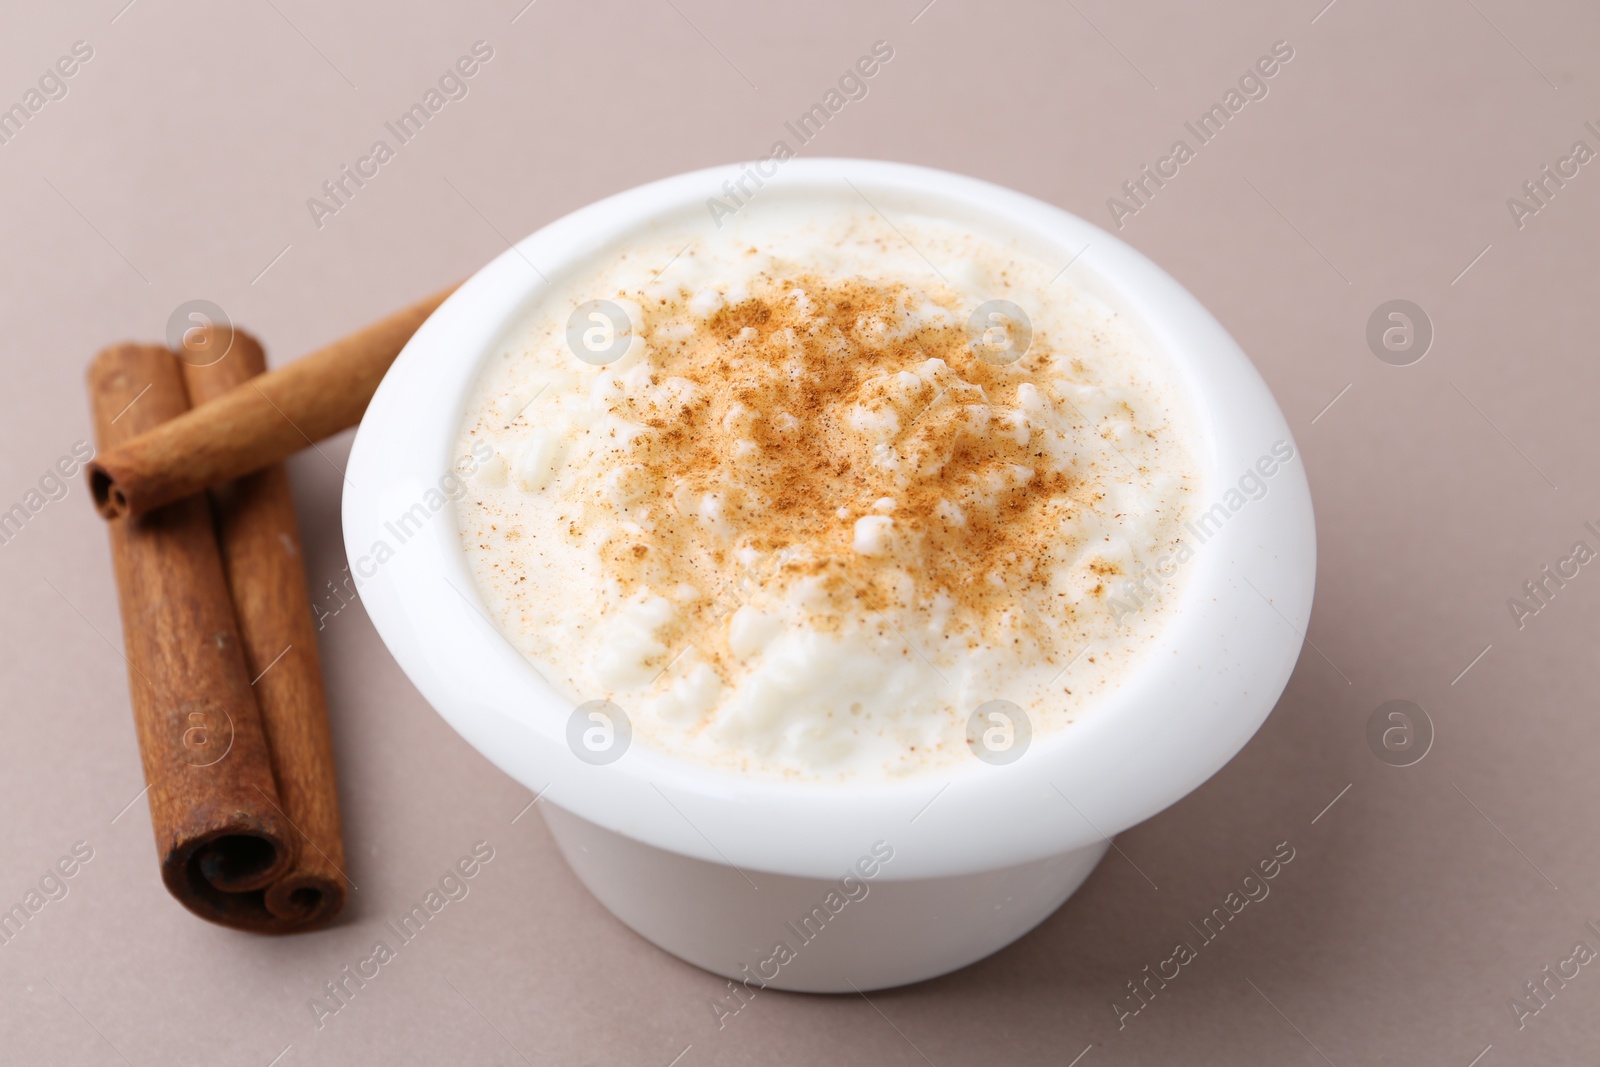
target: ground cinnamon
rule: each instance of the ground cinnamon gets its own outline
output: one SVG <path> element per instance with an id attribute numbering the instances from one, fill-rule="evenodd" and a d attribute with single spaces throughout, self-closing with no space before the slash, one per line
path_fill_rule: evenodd
<path id="1" fill-rule="evenodd" d="M 214 922 L 246 929 L 271 929 L 281 922 L 268 908 L 265 890 L 294 865 L 296 837 L 283 814 L 206 497 L 188 497 L 142 517 L 117 520 L 108 526 L 120 600 L 134 714 L 163 879 L 169 891 L 190 910 Z M 107 449 L 184 413 L 188 403 L 178 360 L 166 347 L 123 343 L 102 351 L 90 365 L 88 383 L 99 448 Z"/>
<path id="2" fill-rule="evenodd" d="M 324 925 L 342 909 L 348 892 L 331 739 L 315 634 L 288 472 L 280 462 L 218 487 L 213 493 L 222 558 L 261 717 L 285 816 L 300 839 L 294 867 L 266 888 L 267 909 L 304 929 Z M 183 365 L 183 376 L 191 403 L 198 409 L 266 370 L 264 353 L 259 341 L 242 331 L 225 327 L 217 330 L 213 350 L 227 353 L 209 366 Z"/>
<path id="3" fill-rule="evenodd" d="M 280 461 L 309 444 L 357 424 L 385 372 L 420 325 L 454 290 L 454 285 L 280 369 L 240 383 L 207 404 L 104 451 L 87 468 L 95 508 L 107 519 L 143 513 Z"/>

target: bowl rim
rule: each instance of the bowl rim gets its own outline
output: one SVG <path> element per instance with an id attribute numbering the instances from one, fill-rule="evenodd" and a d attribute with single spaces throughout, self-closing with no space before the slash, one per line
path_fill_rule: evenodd
<path id="1" fill-rule="evenodd" d="M 647 183 L 580 208 L 511 246 L 461 286 L 413 336 L 378 388 L 352 444 L 342 503 L 346 548 L 361 598 L 384 644 L 425 699 L 479 751 L 541 798 L 608 829 L 661 848 L 744 869 L 835 878 L 880 839 L 896 850 L 890 878 L 934 877 L 1019 864 L 1103 840 L 1173 804 L 1221 768 L 1253 735 L 1281 695 L 1301 650 L 1315 579 L 1315 531 L 1308 482 L 1290 429 L 1261 376 L 1222 326 L 1172 277 L 1110 233 L 1052 205 L 985 181 L 925 167 L 869 159 L 791 159 L 762 188 L 763 197 L 836 195 L 848 184 L 876 210 L 919 211 L 970 222 L 1060 250 L 1077 280 L 1127 313 L 1177 373 L 1201 441 L 1202 507 L 1215 501 L 1225 512 L 1198 546 L 1165 626 L 1118 686 L 1100 693 L 1091 712 L 1064 730 L 1036 739 L 1021 760 L 1000 768 L 981 764 L 884 783 L 836 784 L 748 779 L 634 744 L 614 763 L 598 767 L 579 760 L 565 743 L 570 702 L 551 689 L 490 622 L 467 567 L 450 502 L 433 506 L 454 454 L 466 397 L 485 359 L 545 285 L 605 245 L 701 206 L 751 169 L 749 163 L 712 167 Z M 1275 448 L 1291 450 L 1261 495 L 1234 509 L 1225 493 Z"/>

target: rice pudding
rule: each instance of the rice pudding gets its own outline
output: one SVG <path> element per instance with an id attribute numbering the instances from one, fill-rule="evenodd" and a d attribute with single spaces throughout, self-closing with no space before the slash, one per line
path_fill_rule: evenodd
<path id="1" fill-rule="evenodd" d="M 821 780 L 896 778 L 968 759 L 967 722 L 974 709 L 999 698 L 1025 709 L 1035 737 L 1066 728 L 1139 657 L 1173 607 L 1182 570 L 1159 575 L 1149 563 L 1174 555 L 1200 486 L 1191 419 L 1165 368 L 1136 329 L 1072 280 L 1061 264 L 932 218 L 884 219 L 864 205 L 860 211 L 748 210 L 715 232 L 669 232 L 593 257 L 587 268 L 548 287 L 478 377 L 459 436 L 460 454 L 483 455 L 455 515 L 482 600 L 506 637 L 572 704 L 606 698 L 627 712 L 635 740 L 672 754 L 751 776 Z"/>

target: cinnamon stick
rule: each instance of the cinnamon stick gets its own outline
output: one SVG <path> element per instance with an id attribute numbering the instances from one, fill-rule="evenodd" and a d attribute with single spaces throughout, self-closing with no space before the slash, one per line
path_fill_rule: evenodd
<path id="1" fill-rule="evenodd" d="M 213 490 L 222 559 L 263 724 L 284 814 L 300 838 L 294 867 L 266 888 L 266 906 L 276 915 L 295 919 L 297 930 L 323 926 L 342 909 L 348 893 L 331 738 L 315 632 L 288 472 L 280 461 Z M 227 355 L 205 367 L 185 363 L 182 371 L 191 404 L 198 409 L 266 370 L 264 353 L 257 339 L 240 330 L 222 327 L 205 340 Z"/>
<path id="2" fill-rule="evenodd" d="M 358 423 L 385 372 L 421 324 L 454 290 L 454 285 L 280 369 L 243 382 L 207 404 L 100 453 L 88 467 L 89 486 L 97 509 L 107 519 L 141 514 L 284 459 L 307 445 Z"/>
<path id="3" fill-rule="evenodd" d="M 163 881 L 171 894 L 196 914 L 223 925 L 266 930 L 279 921 L 267 907 L 265 888 L 291 868 L 296 853 L 293 831 L 283 816 L 206 498 L 187 497 L 146 516 L 112 522 L 109 530 L 120 601 L 134 714 Z M 166 347 L 125 344 L 103 350 L 90 365 L 88 381 L 98 444 L 107 449 L 185 412 L 188 404 L 178 360 Z"/>

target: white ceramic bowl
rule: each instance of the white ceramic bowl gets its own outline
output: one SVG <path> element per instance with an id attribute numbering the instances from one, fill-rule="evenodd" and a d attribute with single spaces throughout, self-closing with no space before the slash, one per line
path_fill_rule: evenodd
<path id="1" fill-rule="evenodd" d="M 1311 609 L 1316 558 L 1312 507 L 1299 454 L 1276 468 L 1259 500 L 1238 491 L 1239 481 L 1294 439 L 1261 377 L 1219 323 L 1176 281 L 1117 238 L 1055 207 L 992 184 L 926 168 L 872 161 L 817 159 L 788 161 L 757 195 L 860 208 L 863 197 L 890 219 L 909 212 L 936 215 L 1068 264 L 1076 281 L 1128 316 L 1170 368 L 1195 411 L 1205 506 L 1219 503 L 1164 631 L 1123 682 L 1063 732 L 1037 737 L 1020 761 L 999 767 L 975 760 L 946 774 L 860 787 L 747 780 L 633 745 L 617 762 L 597 767 L 577 758 L 566 742 L 571 702 L 549 688 L 488 620 L 439 485 L 452 466 L 466 399 L 483 358 L 498 348 L 543 285 L 530 263 L 554 280 L 595 254 L 669 225 L 713 226 L 705 203 L 746 168 L 717 168 L 665 179 L 607 198 L 550 224 L 480 270 L 422 326 L 386 376 L 363 420 L 350 457 L 343 508 L 346 547 L 367 612 L 402 669 L 443 717 L 492 762 L 539 795 L 547 822 L 574 871 L 606 906 L 641 935 L 695 965 L 751 984 L 810 991 L 868 990 L 933 977 L 993 953 L 1043 920 L 1086 878 L 1114 835 L 1177 801 L 1224 765 L 1259 727 L 1287 683 Z"/>

